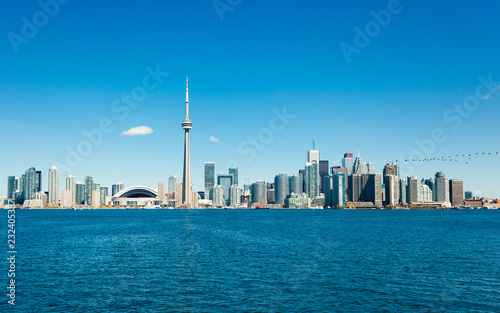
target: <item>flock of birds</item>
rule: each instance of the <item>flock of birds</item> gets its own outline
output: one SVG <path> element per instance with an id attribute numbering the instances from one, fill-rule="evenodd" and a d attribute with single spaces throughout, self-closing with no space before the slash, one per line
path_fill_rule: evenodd
<path id="1" fill-rule="evenodd" d="M 469 164 L 469 160 L 471 160 L 471 157 L 478 156 L 494 155 L 498 155 L 500 153 L 498 152 L 485 152 L 479 153 L 481 152 L 477 152 L 474 154 L 458 154 L 455 156 L 449 155 L 451 156 L 445 157 L 436 157 L 432 158 L 416 159 L 404 159 L 404 162 L 414 161 L 420 162 L 441 161 L 458 162 L 460 158 L 465 157 L 467 158 L 465 162 L 465 164 Z M 398 163 L 398 160 L 395 160 L 396 163 Z M 403 162 L 403 159 L 399 161 Z"/>

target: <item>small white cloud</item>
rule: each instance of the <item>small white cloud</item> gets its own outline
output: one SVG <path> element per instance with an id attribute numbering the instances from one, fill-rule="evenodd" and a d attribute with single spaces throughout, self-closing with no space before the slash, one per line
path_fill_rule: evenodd
<path id="1" fill-rule="evenodd" d="M 215 136 L 210 136 L 209 139 L 211 142 L 219 142 L 219 138 L 213 137 Z"/>
<path id="2" fill-rule="evenodd" d="M 123 130 L 122 135 L 127 136 L 136 136 L 140 135 L 145 136 L 145 135 L 153 133 L 153 131 L 150 127 L 144 126 L 140 126 L 138 127 L 134 127 L 126 131 L 124 131 Z"/>
<path id="3" fill-rule="evenodd" d="M 486 100 L 492 99 L 492 96 L 489 94 L 486 95 L 481 99 Z"/>
<path id="4" fill-rule="evenodd" d="M 473 191 L 473 194 L 480 194 L 483 192 L 481 191 Z"/>

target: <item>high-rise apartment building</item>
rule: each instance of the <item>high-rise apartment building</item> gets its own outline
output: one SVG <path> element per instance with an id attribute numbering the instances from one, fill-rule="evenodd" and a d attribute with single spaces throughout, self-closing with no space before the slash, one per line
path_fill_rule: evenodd
<path id="1" fill-rule="evenodd" d="M 463 180 L 453 179 L 452 178 L 449 182 L 449 189 L 450 197 L 449 195 L 450 201 L 452 206 L 460 206 L 464 204 L 464 200 L 463 197 L 464 193 L 463 188 Z"/>
<path id="2" fill-rule="evenodd" d="M 275 203 L 281 205 L 285 204 L 284 203 L 285 199 L 289 192 L 289 184 L 288 175 L 285 173 L 281 173 L 277 175 L 276 175 L 274 180 L 275 188 L 274 187 L 275 193 Z"/>
<path id="3" fill-rule="evenodd" d="M 170 177 L 169 176 L 168 185 L 168 192 L 170 193 L 174 193 L 176 190 L 176 185 L 177 179 L 175 175 Z"/>
<path id="4" fill-rule="evenodd" d="M 437 172 L 435 176 L 435 191 L 436 193 L 435 198 L 437 202 L 450 202 L 449 195 L 449 181 L 442 172 Z"/>
<path id="5" fill-rule="evenodd" d="M 205 198 L 208 199 L 213 200 L 212 189 L 215 185 L 215 163 L 213 162 L 207 162 L 205 163 L 204 174 L 204 184 Z"/>
<path id="6" fill-rule="evenodd" d="M 233 185 L 239 186 L 237 185 L 239 185 L 238 180 L 238 168 L 229 168 L 229 174 L 233 175 Z"/>
<path id="7" fill-rule="evenodd" d="M 76 203 L 76 179 L 74 176 L 70 175 L 69 174 L 66 178 L 66 190 L 70 190 L 73 203 Z"/>
<path id="8" fill-rule="evenodd" d="M 49 197 L 48 202 L 51 204 L 58 204 L 59 200 L 59 170 L 57 167 L 53 166 L 49 169 Z"/>
<path id="9" fill-rule="evenodd" d="M 92 177 L 88 176 L 86 176 L 85 179 L 85 199 L 84 204 L 87 205 L 92 205 L 92 192 L 94 189 L 94 182 Z"/>
<path id="10" fill-rule="evenodd" d="M 295 174 L 289 177 L 289 193 L 292 193 L 299 194 L 303 193 L 304 188 L 303 185 L 303 178 L 302 174 Z"/>
<path id="11" fill-rule="evenodd" d="M 319 163 L 315 162 L 307 162 L 305 168 L 305 184 L 306 193 L 310 198 L 314 198 L 319 196 L 320 192 L 320 184 L 319 167 Z"/>
<path id="12" fill-rule="evenodd" d="M 158 184 L 158 197 L 160 204 L 164 204 L 166 202 L 165 189 L 165 182 L 164 184 L 161 180 Z"/>

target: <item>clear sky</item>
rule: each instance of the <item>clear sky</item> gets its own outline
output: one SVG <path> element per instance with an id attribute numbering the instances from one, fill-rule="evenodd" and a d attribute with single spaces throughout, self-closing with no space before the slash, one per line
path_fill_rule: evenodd
<path id="1" fill-rule="evenodd" d="M 429 177 L 442 170 L 448 178 L 464 179 L 465 190 L 479 191 L 478 195 L 500 197 L 500 167 L 498 117 L 500 101 L 500 43 L 498 39 L 500 3 L 496 1 L 368 1 L 228 1 L 90 1 L 72 0 L 65 4 L 47 5 L 47 14 L 36 1 L 3 1 L 1 5 L 0 75 L 1 141 L 0 195 L 6 195 L 7 175 L 21 176 L 31 165 L 43 171 L 43 188 L 48 189 L 48 169 L 53 165 L 67 165 L 68 149 L 87 148 L 83 132 L 98 129 L 102 120 L 113 128 L 91 145 L 91 152 L 61 171 L 61 189 L 65 188 L 65 177 L 69 172 L 81 182 L 87 174 L 106 187 L 122 181 L 127 186 L 139 184 L 153 186 L 174 174 L 182 180 L 183 134 L 181 123 L 184 117 L 185 77 L 189 75 L 191 132 L 191 160 L 193 189 L 203 190 L 203 162 L 216 162 L 216 173 L 226 173 L 228 166 L 238 164 L 240 171 L 240 184 L 262 180 L 270 181 L 280 172 L 292 174 L 303 168 L 314 138 L 322 158 L 334 165 L 346 152 L 359 153 L 364 161 L 373 163 L 377 172 L 381 172 L 386 160 L 399 160 L 403 176 Z M 139 125 L 154 130 L 148 135 L 126 136 L 121 133 Z M 130 94 L 135 100 L 129 108 L 124 99 Z M 420 155 L 434 161 L 416 162 Z M 156 80 L 148 74 L 157 70 Z M 427 143 L 421 148 L 415 141 Z"/>

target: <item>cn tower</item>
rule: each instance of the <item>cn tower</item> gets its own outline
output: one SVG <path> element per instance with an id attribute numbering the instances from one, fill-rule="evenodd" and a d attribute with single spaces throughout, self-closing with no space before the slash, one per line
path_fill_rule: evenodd
<path id="1" fill-rule="evenodd" d="M 186 89 L 185 112 L 185 119 L 182 123 L 182 128 L 185 132 L 184 140 L 184 159 L 183 180 L 182 203 L 187 207 L 191 207 L 192 197 L 191 187 L 190 170 L 190 161 L 189 138 L 189 132 L 192 127 L 192 123 L 189 119 L 189 111 L 188 88 L 188 77 L 186 77 Z"/>

